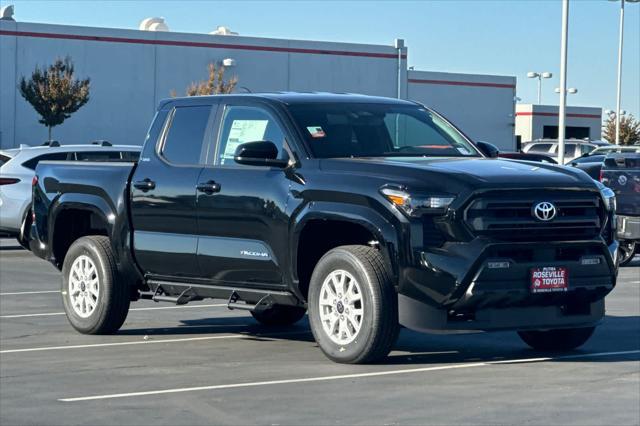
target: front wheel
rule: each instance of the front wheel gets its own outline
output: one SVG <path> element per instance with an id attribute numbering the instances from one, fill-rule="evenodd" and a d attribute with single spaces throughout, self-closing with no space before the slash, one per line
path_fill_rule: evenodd
<path id="1" fill-rule="evenodd" d="M 527 344 L 534 349 L 542 351 L 568 351 L 579 347 L 586 343 L 593 334 L 595 327 L 586 327 L 584 328 L 575 328 L 559 329 L 540 331 L 535 330 L 527 331 L 519 331 L 518 333 L 521 339 Z"/>
<path id="2" fill-rule="evenodd" d="M 310 282 L 308 302 L 309 318 L 312 331 L 316 341 L 326 356 L 336 362 L 353 364 L 374 362 L 383 358 L 388 354 L 396 340 L 399 332 L 397 294 L 391 281 L 389 269 L 379 251 L 368 246 L 341 246 L 330 251 L 323 256 L 315 267 Z"/>
<path id="3" fill-rule="evenodd" d="M 128 312 L 130 301 L 129 288 L 126 281 L 121 278 L 116 266 L 115 260 L 109 239 L 104 236 L 86 236 L 75 241 L 69 249 L 64 259 L 63 268 L 62 296 L 65 312 L 70 323 L 78 331 L 84 334 L 110 334 L 116 332 L 124 322 Z"/>
<path id="4" fill-rule="evenodd" d="M 620 241 L 619 246 L 618 252 L 619 256 L 619 266 L 623 266 L 629 263 L 634 257 L 636 250 L 636 242 L 634 241 L 624 240 L 626 241 Z"/>

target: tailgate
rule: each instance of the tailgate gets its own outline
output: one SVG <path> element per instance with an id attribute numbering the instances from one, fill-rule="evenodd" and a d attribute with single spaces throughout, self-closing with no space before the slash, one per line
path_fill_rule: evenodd
<path id="1" fill-rule="evenodd" d="M 640 154 L 614 154 L 609 156 L 605 159 L 602 171 L 602 183 L 609 187 L 615 192 L 617 201 L 617 214 L 635 216 L 640 216 Z"/>

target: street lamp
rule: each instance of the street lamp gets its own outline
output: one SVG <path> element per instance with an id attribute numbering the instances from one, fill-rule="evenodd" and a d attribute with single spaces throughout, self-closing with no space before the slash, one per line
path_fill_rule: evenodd
<path id="1" fill-rule="evenodd" d="M 538 88 L 537 97 L 537 104 L 540 105 L 541 103 L 541 96 L 542 90 L 541 92 L 542 80 L 543 78 L 547 79 L 552 77 L 553 75 L 552 73 L 548 72 L 544 72 L 540 73 L 536 72 L 528 72 L 527 75 L 528 78 L 534 78 L 538 79 L 537 88 Z"/>
<path id="2" fill-rule="evenodd" d="M 565 144 L 564 145 L 565 133 L 566 110 L 567 80 L 567 61 L 568 39 L 569 0 L 562 0 L 561 50 L 560 59 L 560 86 L 559 90 L 560 96 L 559 107 L 558 138 L 558 164 L 564 164 Z"/>
<path id="3" fill-rule="evenodd" d="M 615 141 L 616 145 L 619 145 L 620 133 L 621 87 L 622 69 L 623 40 L 624 18 L 624 8 L 625 2 L 634 3 L 638 3 L 640 0 L 608 0 L 611 1 L 620 1 L 620 7 L 619 39 L 618 54 L 617 79 L 616 123 Z"/>
<path id="4" fill-rule="evenodd" d="M 578 91 L 578 89 L 574 88 L 569 88 L 565 91 L 569 94 L 576 94 Z M 555 93 L 560 93 L 560 88 L 555 88 Z"/>

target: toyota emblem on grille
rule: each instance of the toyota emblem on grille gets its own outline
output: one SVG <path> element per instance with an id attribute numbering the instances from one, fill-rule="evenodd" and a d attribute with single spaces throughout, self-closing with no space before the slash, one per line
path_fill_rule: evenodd
<path id="1" fill-rule="evenodd" d="M 532 211 L 534 217 L 541 221 L 550 221 L 556 216 L 557 212 L 555 205 L 550 202 L 540 202 L 533 207 L 533 213 Z"/>

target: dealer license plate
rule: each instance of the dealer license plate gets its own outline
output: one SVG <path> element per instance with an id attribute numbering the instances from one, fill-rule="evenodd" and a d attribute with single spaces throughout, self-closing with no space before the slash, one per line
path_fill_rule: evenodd
<path id="1" fill-rule="evenodd" d="M 531 271 L 531 284 L 530 288 L 532 293 L 560 292 L 564 292 L 568 290 L 568 272 L 567 268 L 561 267 L 544 267 L 540 268 L 533 268 Z"/>

